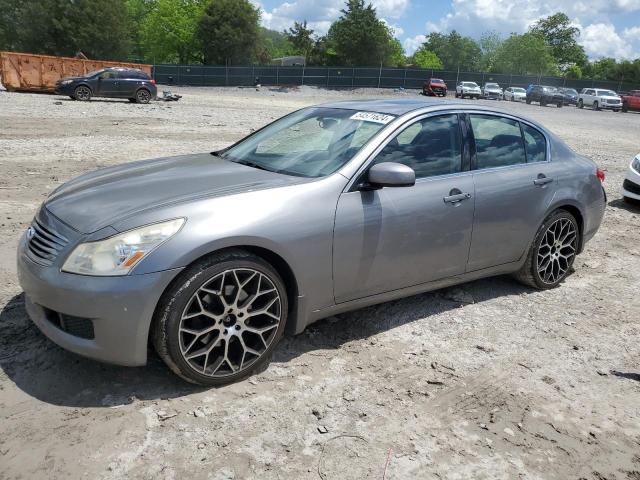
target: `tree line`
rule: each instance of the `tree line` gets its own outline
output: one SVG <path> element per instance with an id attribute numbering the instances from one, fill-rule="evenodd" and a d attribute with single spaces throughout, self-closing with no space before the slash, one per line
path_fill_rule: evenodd
<path id="1" fill-rule="evenodd" d="M 363 0 L 347 0 L 339 17 L 324 36 L 316 34 L 305 21 L 296 22 L 286 31 L 273 31 L 260 26 L 260 10 L 247 0 L 0 0 L 0 49 L 55 55 L 72 56 L 81 51 L 89 58 L 163 63 L 231 65 L 266 64 L 275 58 L 294 55 L 304 56 L 308 65 L 333 66 L 359 66 L 416 67 L 441 70 L 479 71 L 525 75 L 561 75 L 570 78 L 589 78 L 640 83 L 640 59 L 619 61 L 610 57 L 591 62 L 578 42 L 579 31 L 564 13 L 556 13 L 535 23 L 523 34 L 514 33 L 505 38 L 495 32 L 486 32 L 478 41 L 455 31 L 448 33 L 432 32 L 412 55 L 407 56 L 392 28 L 379 18 L 374 7 Z"/>

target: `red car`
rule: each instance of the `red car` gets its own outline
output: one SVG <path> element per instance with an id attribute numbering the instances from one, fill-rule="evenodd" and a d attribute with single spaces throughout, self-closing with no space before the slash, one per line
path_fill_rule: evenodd
<path id="1" fill-rule="evenodd" d="M 640 90 L 632 90 L 626 95 L 621 95 L 622 99 L 622 111 L 626 112 L 630 110 L 640 110 Z"/>
<path id="2" fill-rule="evenodd" d="M 447 86 L 443 80 L 434 78 L 431 78 L 423 84 L 423 95 L 428 96 L 440 96 L 445 97 L 447 94 Z"/>

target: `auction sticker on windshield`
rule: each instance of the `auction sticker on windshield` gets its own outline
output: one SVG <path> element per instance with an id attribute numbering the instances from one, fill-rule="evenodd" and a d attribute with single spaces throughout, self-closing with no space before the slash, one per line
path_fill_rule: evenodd
<path id="1" fill-rule="evenodd" d="M 373 112 L 357 112 L 349 118 L 353 120 L 358 120 L 371 122 L 383 124 L 387 124 L 395 118 L 394 116 Z"/>

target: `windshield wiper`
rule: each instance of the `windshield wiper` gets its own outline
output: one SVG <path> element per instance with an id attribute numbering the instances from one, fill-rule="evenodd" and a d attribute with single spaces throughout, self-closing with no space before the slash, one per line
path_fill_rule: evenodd
<path id="1" fill-rule="evenodd" d="M 274 173 L 278 173 L 275 171 L 267 168 L 255 162 L 242 160 L 231 160 L 235 163 L 236 163 L 247 166 L 266 171 L 267 171 Z"/>

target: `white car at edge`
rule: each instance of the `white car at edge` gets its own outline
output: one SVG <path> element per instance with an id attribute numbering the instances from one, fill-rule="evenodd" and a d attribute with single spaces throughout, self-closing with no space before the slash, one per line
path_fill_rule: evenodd
<path id="1" fill-rule="evenodd" d="M 640 153 L 633 160 L 630 165 L 624 181 L 623 182 L 622 191 L 623 199 L 629 202 L 633 201 L 636 202 L 640 202 Z"/>
<path id="2" fill-rule="evenodd" d="M 509 87 L 504 90 L 503 97 L 504 100 L 517 101 L 526 101 L 526 89 L 519 87 Z"/>

